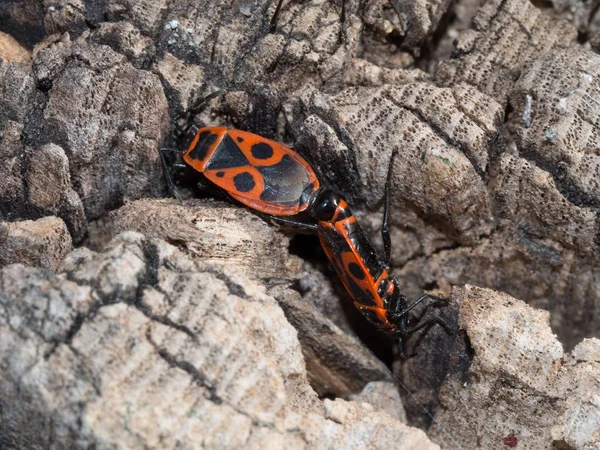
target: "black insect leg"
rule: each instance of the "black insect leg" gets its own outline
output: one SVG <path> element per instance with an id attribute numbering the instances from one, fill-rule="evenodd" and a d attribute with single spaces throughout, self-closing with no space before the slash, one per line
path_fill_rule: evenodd
<path id="1" fill-rule="evenodd" d="M 384 208 L 381 232 L 385 254 L 384 265 L 389 268 L 391 253 L 391 239 L 388 225 L 389 211 L 389 193 L 391 185 L 391 179 L 393 168 L 393 163 L 398 150 L 393 149 L 389 164 L 385 187 L 384 198 Z"/>
<path id="2" fill-rule="evenodd" d="M 278 3 L 275 12 L 272 17 L 270 22 L 269 29 L 269 33 L 274 33 L 276 30 L 278 20 L 282 5 L 283 1 L 284 0 L 278 0 Z"/>
<path id="3" fill-rule="evenodd" d="M 344 42 L 347 45 L 349 45 L 349 40 L 347 35 L 346 20 L 346 0 L 342 0 L 342 4 L 340 16 L 340 28 L 339 41 L 340 43 Z"/>
<path id="4" fill-rule="evenodd" d="M 390 307 L 389 319 L 392 323 L 400 325 L 402 323 L 399 321 L 407 316 L 410 311 L 422 302 L 427 299 L 438 300 L 442 300 L 441 298 L 433 295 L 428 294 L 424 294 L 411 304 L 407 305 L 406 299 L 403 295 L 397 294 L 397 300 L 392 299 Z M 403 334 L 410 334 L 410 332 L 406 332 Z"/>
<path id="5" fill-rule="evenodd" d="M 401 314 L 407 309 L 407 302 L 406 297 L 400 294 L 399 286 L 397 281 L 393 280 L 395 287 L 395 294 L 391 301 L 389 317 L 390 322 L 396 326 L 396 332 L 392 334 L 398 338 L 399 348 L 399 356 L 401 360 L 406 360 L 413 356 L 406 353 L 406 340 L 402 338 L 407 335 L 408 321 L 408 313 Z"/>
<path id="6" fill-rule="evenodd" d="M 414 328 L 408 329 L 408 313 L 420 303 L 427 299 L 439 301 L 444 299 L 437 296 L 428 294 L 424 294 L 410 305 L 407 306 L 406 298 L 402 295 L 398 295 L 398 299 L 390 304 L 390 311 L 389 320 L 398 328 L 394 334 L 399 338 L 400 352 L 400 358 L 407 359 L 415 355 L 414 353 L 407 356 L 405 346 L 406 342 L 403 338 L 413 334 L 418 331 L 432 326 L 436 324 L 442 327 L 448 334 L 452 334 L 456 331 L 445 321 L 439 317 L 433 317 L 415 326 Z"/>
<path id="7" fill-rule="evenodd" d="M 398 352 L 394 354 L 397 356 L 402 360 L 405 361 L 417 355 L 415 354 L 417 353 L 408 353 L 407 350 L 407 339 L 404 339 L 405 334 L 400 334 L 400 332 L 397 336 L 398 340 Z"/>
<path id="8" fill-rule="evenodd" d="M 194 117 L 198 115 L 205 108 L 207 103 L 214 98 L 222 94 L 222 90 L 217 90 L 197 100 L 191 107 L 179 114 L 174 119 L 174 124 L 176 131 L 176 137 L 178 140 L 189 133 L 195 126 L 193 122 Z M 179 123 L 184 118 L 183 126 Z"/>
<path id="9" fill-rule="evenodd" d="M 184 132 L 187 133 L 188 133 L 192 136 L 195 136 L 198 132 L 199 131 L 199 127 L 195 125 L 190 125 L 190 126 L 185 128 L 188 130 Z"/>
<path id="10" fill-rule="evenodd" d="M 217 97 L 222 94 L 222 90 L 219 89 L 207 95 L 206 96 L 197 100 L 192 107 L 188 109 L 189 114 L 192 116 L 199 114 L 204 108 L 209 101 Z"/>
<path id="11" fill-rule="evenodd" d="M 178 149 L 168 148 L 160 148 L 159 151 L 160 156 L 164 175 L 166 179 L 169 189 L 171 193 L 178 201 L 183 202 L 173 182 L 170 171 L 172 167 L 180 168 L 184 168 L 188 167 L 184 164 L 180 163 L 167 164 L 165 153 L 177 153 L 179 156 L 181 153 Z"/>
<path id="12" fill-rule="evenodd" d="M 280 223 L 294 226 L 299 228 L 316 232 L 318 231 L 318 226 L 314 224 L 307 223 L 284 218 L 280 217 L 271 216 L 264 214 L 259 214 L 269 220 Z"/>
<path id="13" fill-rule="evenodd" d="M 407 353 L 406 349 L 407 339 L 404 339 L 422 329 L 428 329 L 436 324 L 442 327 L 447 333 L 452 335 L 455 331 L 446 321 L 439 317 L 432 317 L 424 322 L 420 323 L 413 328 L 408 329 L 408 313 L 416 306 L 427 298 L 435 300 L 441 300 L 443 299 L 434 295 L 424 294 L 410 305 L 406 306 L 406 298 L 402 294 L 394 306 L 393 302 L 391 306 L 396 312 L 390 313 L 390 321 L 398 328 L 394 334 L 398 339 L 399 356 L 401 360 L 406 360 L 416 355 L 416 353 Z M 419 317 L 417 322 L 421 322 L 421 317 Z M 419 345 L 416 343 L 415 348 Z"/>
<path id="14" fill-rule="evenodd" d="M 437 317 L 432 319 L 409 330 L 407 327 L 408 313 L 414 308 L 422 302 L 427 299 L 439 301 L 444 299 L 440 297 L 428 294 L 424 294 L 414 302 L 407 306 L 406 299 L 403 295 L 397 295 L 398 299 L 396 301 L 392 300 L 390 307 L 389 318 L 390 322 L 397 326 L 399 335 L 409 335 L 425 327 L 425 326 L 437 323 L 444 328 L 447 332 L 452 333 L 452 328 L 442 319 Z"/>
<path id="15" fill-rule="evenodd" d="M 454 334 L 456 330 L 455 330 L 444 320 L 438 317 L 433 317 L 420 324 L 411 329 L 406 329 L 401 332 L 398 332 L 397 336 L 399 341 L 399 357 L 404 360 L 406 360 L 412 357 L 416 356 L 416 352 L 407 353 L 406 347 L 407 339 L 403 339 L 423 329 L 428 329 L 434 325 L 440 325 L 448 335 Z M 420 338 L 415 347 L 415 348 L 419 346 Z"/>
<path id="16" fill-rule="evenodd" d="M 406 331 L 404 335 L 409 335 L 414 333 L 424 328 L 432 326 L 436 324 L 440 326 L 444 329 L 447 334 L 453 334 L 455 331 L 447 322 L 442 319 L 438 317 L 433 317 L 422 323 L 412 329 Z"/>

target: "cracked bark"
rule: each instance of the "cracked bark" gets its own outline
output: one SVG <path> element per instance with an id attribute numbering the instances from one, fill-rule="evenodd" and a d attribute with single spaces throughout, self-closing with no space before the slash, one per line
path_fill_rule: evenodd
<path id="1" fill-rule="evenodd" d="M 289 441 L 291 445 L 317 448 L 325 435 L 334 434 L 344 447 L 358 438 L 350 430 L 370 424 L 385 424 L 385 434 L 372 439 L 380 446 L 401 442 L 405 448 L 439 448 L 427 442 L 424 434 L 368 407 L 341 401 L 322 403 L 308 383 L 297 336 L 274 299 L 233 267 L 193 261 L 171 245 L 130 232 L 116 237 L 103 253 L 82 256 L 78 250 L 69 256 L 59 274 L 44 273 L 46 286 L 35 286 L 37 270 L 12 265 L 0 271 L 2 286 L 1 304 L 10 311 L 0 318 L 3 381 L 0 412 L 3 420 L 14 418 L 16 432 L 28 423 L 23 416 L 47 424 L 29 431 L 32 448 L 49 446 L 106 448 L 123 445 L 134 448 L 180 445 L 192 447 L 198 435 L 203 435 L 206 445 L 231 447 Z M 109 262 L 121 275 L 112 282 L 113 301 L 100 307 L 93 299 L 105 297 L 102 268 Z M 214 273 L 244 285 L 245 296 L 238 297 Z M 20 442 L 10 427 L 0 428 L 1 442 Z M 34 401 L 4 403 L 20 392 L 32 397 Z M 79 280 L 66 290 L 63 270 Z M 43 312 L 54 324 L 34 319 L 43 304 L 47 308 Z M 79 291 L 80 301 L 69 306 L 65 298 Z M 20 305 L 13 301 L 16 295 L 30 300 Z M 37 301 L 40 297 L 53 298 L 53 304 Z M 141 255 L 142 265 L 130 264 Z M 203 420 L 208 410 L 212 421 Z M 178 302 L 169 301 L 176 293 Z M 187 431 L 179 427 L 185 422 Z"/>

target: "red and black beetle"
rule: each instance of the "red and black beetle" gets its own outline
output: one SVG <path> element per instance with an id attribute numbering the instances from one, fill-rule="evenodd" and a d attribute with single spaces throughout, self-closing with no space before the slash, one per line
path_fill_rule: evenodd
<path id="1" fill-rule="evenodd" d="M 319 188 L 319 182 L 314 172 L 307 162 L 295 152 L 282 144 L 248 132 L 217 127 L 205 127 L 198 130 L 188 149 L 182 155 L 183 161 L 191 168 L 201 173 L 209 180 L 241 203 L 260 212 L 277 216 L 289 216 L 298 214 L 306 209 L 312 196 Z"/>
<path id="2" fill-rule="evenodd" d="M 318 221 L 317 229 L 320 241 L 324 250 L 358 309 L 371 323 L 395 335 L 404 336 L 436 323 L 448 331 L 450 327 L 440 317 L 434 317 L 417 325 L 412 329 L 408 329 L 408 313 L 426 298 L 440 299 L 426 293 L 410 304 L 402 293 L 397 279 L 389 274 L 389 265 L 391 242 L 388 225 L 389 189 L 395 151 L 390 160 L 384 198 L 384 216 L 381 230 L 386 258 L 382 262 L 342 196 L 327 189 L 322 189 L 316 193 L 309 209 L 309 214 Z"/>
<path id="3" fill-rule="evenodd" d="M 389 191 L 395 151 L 391 157 L 386 182 L 382 231 L 385 253 L 385 258 L 382 262 L 343 197 L 329 189 L 321 187 L 313 169 L 300 155 L 284 145 L 248 132 L 217 127 L 206 127 L 198 129 L 188 148 L 182 151 L 173 149 L 161 149 L 161 157 L 169 185 L 177 197 L 168 169 L 164 153 L 176 151 L 184 162 L 173 166 L 188 168 L 203 174 L 206 178 L 239 202 L 261 213 L 268 214 L 276 221 L 302 227 L 316 231 L 325 252 L 356 306 L 369 321 L 392 334 L 406 335 L 438 322 L 448 331 L 448 326 L 437 316 L 408 330 L 408 313 L 426 298 L 437 298 L 426 293 L 409 305 L 405 296 L 401 292 L 398 281 L 389 274 L 390 236 L 388 227 Z M 318 223 L 313 225 L 283 217 L 296 215 L 304 211 Z"/>

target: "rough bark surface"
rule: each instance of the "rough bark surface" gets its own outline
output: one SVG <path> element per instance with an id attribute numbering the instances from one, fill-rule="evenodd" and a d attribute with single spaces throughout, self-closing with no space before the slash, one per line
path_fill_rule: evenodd
<path id="1" fill-rule="evenodd" d="M 325 448 L 357 448 L 439 449 L 419 430 L 413 429 L 366 404 L 340 400 L 320 400 L 309 385 L 296 331 L 286 320 L 276 301 L 235 267 L 195 262 L 167 243 L 131 232 L 117 236 L 100 255 L 84 248 L 70 253 L 58 273 L 11 264 L 0 271 L 1 382 L 0 387 L 1 448 L 199 448 L 231 448 Z"/>
<path id="2" fill-rule="evenodd" d="M 576 38 L 576 29 L 565 20 L 555 19 L 536 8 L 531 2 L 519 0 L 494 0 L 484 2 L 472 21 L 471 28 L 460 34 L 455 44 L 454 58 L 441 64 L 436 76 L 439 81 L 447 85 L 462 81 L 470 84 L 500 100 L 504 100 L 523 64 L 546 53 L 571 46 Z"/>
<path id="3" fill-rule="evenodd" d="M 274 33 L 268 30 L 277 1 L 163 0 L 12 0 L 0 2 L 0 393 L 0 448 L 41 448 L 438 448 L 422 434 L 400 422 L 422 426 L 442 448 L 598 449 L 598 340 L 600 333 L 600 11 L 597 1 L 459 0 L 347 0 L 343 17 L 341 0 L 284 1 Z M 392 271 L 410 300 L 427 290 L 451 296 L 450 300 L 414 312 L 438 315 L 460 331 L 448 334 L 438 326 L 408 341 L 407 350 L 417 354 L 404 361 L 396 344 L 366 324 L 328 267 L 317 240 L 269 224 L 265 219 L 230 203 L 198 200 L 197 177 L 174 173 L 184 203 L 164 199 L 168 190 L 161 171 L 158 147 L 183 147 L 172 121 L 200 98 L 220 89 L 194 122 L 239 128 L 292 144 L 318 170 L 323 184 L 343 192 L 370 238 L 380 247 L 381 205 L 389 159 L 396 150 L 391 187 Z"/>
<path id="4" fill-rule="evenodd" d="M 583 34 L 583 36 L 592 36 L 596 34 L 600 31 L 600 20 L 599 7 L 600 5 L 597 0 L 591 1 L 590 2 L 583 0 L 551 0 L 555 10 L 569 20 L 573 21 L 579 32 Z"/>
<path id="5" fill-rule="evenodd" d="M 137 231 L 148 236 L 162 239 L 185 250 L 190 255 L 211 262 L 235 265 L 246 271 L 253 278 L 268 281 L 274 279 L 294 279 L 301 269 L 301 260 L 282 250 L 289 246 L 289 238 L 273 227 L 266 226 L 265 220 L 247 210 L 233 206 L 229 203 L 191 200 L 181 205 L 174 199 L 171 200 L 141 200 L 130 203 L 111 213 L 103 226 L 106 240 L 121 232 L 128 230 Z M 95 247 L 102 248 L 106 242 L 95 242 Z"/>
<path id="6" fill-rule="evenodd" d="M 0 223 L 0 266 L 17 263 L 21 263 L 36 267 L 41 267 L 54 270 L 59 266 L 64 258 L 72 250 L 72 240 L 65 223 L 59 218 L 50 216 L 34 221 L 10 222 Z"/>
<path id="7" fill-rule="evenodd" d="M 554 448 L 594 449 L 600 447 L 600 405 L 598 395 L 600 384 L 600 339 L 585 339 L 570 352 L 566 353 L 549 326 L 548 312 L 534 309 L 511 297 L 484 289 L 467 286 L 454 291 L 454 297 L 461 304 L 460 327 L 467 334 L 475 356 L 467 371 L 449 374 L 440 394 L 440 406 L 435 423 L 430 431 L 445 448 L 500 448 L 508 442 L 517 442 L 516 448 L 531 449 Z"/>
<path id="8" fill-rule="evenodd" d="M 343 320 L 343 313 L 333 315 L 331 311 L 322 311 L 306 294 L 303 299 L 298 292 L 280 285 L 297 283 L 315 270 L 303 271 L 300 259 L 281 250 L 289 247 L 289 239 L 276 230 L 269 232 L 264 220 L 244 209 L 224 203 L 189 201 L 180 206 L 175 200 L 141 200 L 129 204 L 112 213 L 109 218 L 111 224 L 104 224 L 104 230 L 109 232 L 103 238 L 108 239 L 125 230 L 134 230 L 155 238 L 159 238 L 178 246 L 189 255 L 204 262 L 234 265 L 250 277 L 275 286 L 268 292 L 281 306 L 287 319 L 297 330 L 312 387 L 322 396 L 347 397 L 362 390 L 369 382 L 379 380 L 392 381 L 392 376 L 388 368 L 367 349 L 352 335 L 339 329 L 328 317 L 338 321 Z M 322 280 L 319 287 L 321 293 L 326 280 Z M 96 247 L 103 247 L 102 242 L 96 242 Z M 222 233 L 226 226 L 227 234 Z"/>

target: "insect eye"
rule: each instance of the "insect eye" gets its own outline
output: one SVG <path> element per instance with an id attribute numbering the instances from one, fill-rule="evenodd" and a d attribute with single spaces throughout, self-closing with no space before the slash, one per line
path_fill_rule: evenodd
<path id="1" fill-rule="evenodd" d="M 315 218 L 321 221 L 327 221 L 333 218 L 338 206 L 340 200 L 340 196 L 328 190 L 318 197 L 312 209 L 312 213 Z"/>

